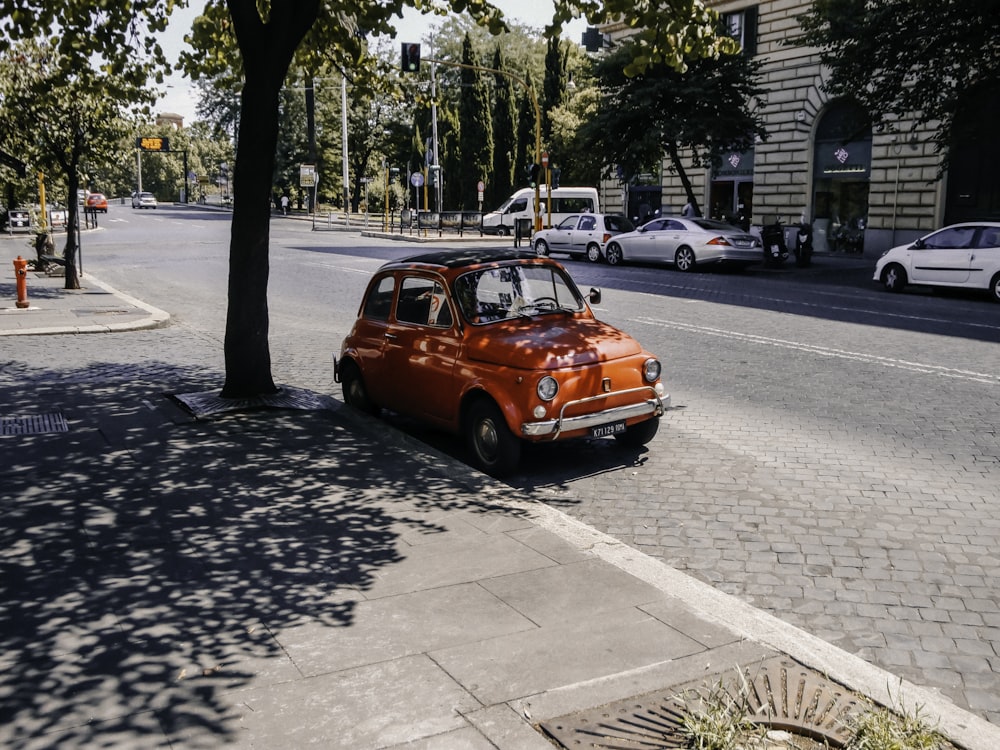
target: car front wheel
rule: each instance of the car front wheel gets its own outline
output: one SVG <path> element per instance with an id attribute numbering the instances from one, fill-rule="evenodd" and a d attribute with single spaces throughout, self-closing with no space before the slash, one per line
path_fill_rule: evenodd
<path id="1" fill-rule="evenodd" d="M 682 246 L 676 251 L 674 260 L 675 266 L 679 271 L 686 272 L 691 271 L 695 268 L 696 262 L 695 256 L 693 251 L 690 247 Z"/>
<path id="2" fill-rule="evenodd" d="M 491 476 L 500 477 L 512 473 L 520 460 L 521 443 L 508 427 L 500 409 L 492 401 L 482 398 L 471 406 L 467 419 L 466 436 L 474 465 Z"/>
<path id="3" fill-rule="evenodd" d="M 541 256 L 549 256 L 549 248 L 547 244 L 544 239 L 540 239 L 535 242 L 534 248 L 536 255 Z"/>
<path id="4" fill-rule="evenodd" d="M 587 260 L 593 263 L 599 263 L 602 257 L 599 245 L 593 243 L 587 246 L 586 255 Z"/>
<path id="5" fill-rule="evenodd" d="M 621 247 L 616 243 L 612 243 L 607 246 L 605 253 L 605 256 L 608 263 L 613 266 L 620 265 L 623 261 L 623 253 Z"/>
<path id="6" fill-rule="evenodd" d="M 907 278 L 905 270 L 900 264 L 892 263 L 885 268 L 882 275 L 882 282 L 885 289 L 891 292 L 901 292 L 905 287 L 907 282 Z"/>
<path id="7" fill-rule="evenodd" d="M 500 237 L 506 237 L 510 235 L 506 227 L 500 224 L 497 229 L 496 234 Z"/>
<path id="8" fill-rule="evenodd" d="M 651 418 L 637 424 L 627 427 L 625 432 L 615 435 L 616 440 L 622 445 L 630 447 L 640 447 L 647 444 L 654 438 L 657 433 L 660 419 L 656 418 Z"/>

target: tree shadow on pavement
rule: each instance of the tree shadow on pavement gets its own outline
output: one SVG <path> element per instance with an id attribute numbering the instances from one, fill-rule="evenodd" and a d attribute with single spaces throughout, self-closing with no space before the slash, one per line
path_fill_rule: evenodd
<path id="1" fill-rule="evenodd" d="M 356 604 L 384 569 L 406 559 L 405 533 L 435 534 L 444 530 L 420 508 L 489 511 L 490 503 L 449 479 L 444 469 L 349 430 L 349 423 L 332 411 L 255 411 L 198 422 L 162 394 L 205 390 L 222 381 L 202 371 L 159 363 L 71 370 L 40 370 L 9 364 L 0 368 L 0 397 L 7 417 L 62 412 L 70 426 L 67 433 L 0 436 L 5 457 L 0 476 L 0 744 L 7 748 L 154 747 L 177 741 L 188 747 L 215 747 L 235 740 L 240 721 L 227 692 L 301 678 L 302 673 L 273 637 L 276 631 L 309 621 L 333 628 L 350 626 Z"/>

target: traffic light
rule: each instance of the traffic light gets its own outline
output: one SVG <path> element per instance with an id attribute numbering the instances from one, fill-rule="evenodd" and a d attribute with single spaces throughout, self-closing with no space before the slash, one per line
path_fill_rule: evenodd
<path id="1" fill-rule="evenodd" d="M 420 44 L 403 42 L 401 50 L 401 69 L 403 73 L 412 72 L 419 72 L 420 64 Z"/>
<path id="2" fill-rule="evenodd" d="M 538 182 L 539 171 L 540 167 L 536 162 L 526 167 L 526 172 L 530 186 L 534 187 Z"/>

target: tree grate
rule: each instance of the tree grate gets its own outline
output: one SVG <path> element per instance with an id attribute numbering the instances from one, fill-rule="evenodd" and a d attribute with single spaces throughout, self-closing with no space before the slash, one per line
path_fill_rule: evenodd
<path id="1" fill-rule="evenodd" d="M 282 385 L 276 393 L 268 395 L 249 398 L 223 398 L 217 391 L 183 394 L 171 394 L 170 396 L 197 417 L 209 417 L 218 414 L 264 408 L 304 410 L 326 410 L 336 408 L 336 401 L 331 397 L 306 390 Z"/>
<path id="2" fill-rule="evenodd" d="M 701 710 L 711 685 L 719 686 L 711 700 L 738 707 L 752 722 L 822 743 L 831 748 L 843 748 L 847 740 L 848 718 L 864 709 L 863 700 L 843 687 L 787 657 L 776 657 L 754 665 L 740 668 L 739 672 L 684 684 L 540 723 L 538 728 L 562 748 L 597 748 L 605 750 L 624 750 L 628 748 L 643 748 L 647 750 L 673 750 L 689 747 L 689 741 L 682 731 L 684 712 Z"/>
<path id="3" fill-rule="evenodd" d="M 21 435 L 32 435 L 68 432 L 69 428 L 65 418 L 62 413 L 47 414 L 19 417 L 0 417 L 0 435 L 4 436 Z"/>

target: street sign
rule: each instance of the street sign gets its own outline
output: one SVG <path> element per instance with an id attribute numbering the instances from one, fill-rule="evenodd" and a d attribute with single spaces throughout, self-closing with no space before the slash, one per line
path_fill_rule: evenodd
<path id="1" fill-rule="evenodd" d="M 300 187 L 307 187 L 311 188 L 316 186 L 316 172 L 315 165 L 311 164 L 300 164 Z"/>
<path id="2" fill-rule="evenodd" d="M 169 138 L 149 136 L 150 137 L 137 137 L 136 142 L 136 146 L 139 150 L 158 152 L 169 152 Z"/>
<path id="3" fill-rule="evenodd" d="M 422 172 L 413 172 L 410 176 L 410 182 L 412 186 L 417 187 L 421 187 L 424 182 L 424 178 Z"/>
<path id="4" fill-rule="evenodd" d="M 480 194 L 484 191 L 485 187 L 484 181 L 480 180 L 477 184 L 477 189 Z"/>
<path id="5" fill-rule="evenodd" d="M 547 167 L 549 163 L 549 155 L 547 152 L 543 152 L 541 156 L 541 162 L 544 167 Z"/>

